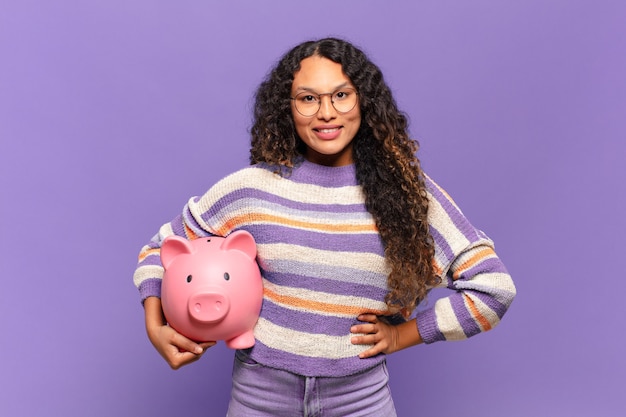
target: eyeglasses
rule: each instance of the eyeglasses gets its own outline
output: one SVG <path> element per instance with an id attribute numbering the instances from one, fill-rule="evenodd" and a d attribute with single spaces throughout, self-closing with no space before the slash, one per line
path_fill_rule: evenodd
<path id="1" fill-rule="evenodd" d="M 329 96 L 332 105 L 338 113 L 348 113 L 355 107 L 358 101 L 358 93 L 353 88 L 343 88 L 330 93 L 317 94 L 313 92 L 307 91 L 302 92 L 291 98 L 294 102 L 296 110 L 303 116 L 310 117 L 318 113 L 321 105 L 321 98 L 326 95 Z"/>

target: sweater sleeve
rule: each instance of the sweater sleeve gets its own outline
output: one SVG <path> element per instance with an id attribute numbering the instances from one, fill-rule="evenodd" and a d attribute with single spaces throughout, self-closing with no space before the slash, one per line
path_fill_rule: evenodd
<path id="1" fill-rule="evenodd" d="M 268 171 L 260 169 L 243 169 L 224 178 L 219 181 L 200 197 L 192 197 L 183 208 L 182 213 L 170 222 L 163 225 L 155 236 L 140 250 L 137 267 L 134 274 L 134 284 L 138 288 L 142 302 L 148 297 L 152 296 L 161 297 L 161 282 L 164 271 L 160 258 L 160 247 L 165 238 L 172 235 L 180 236 L 191 240 L 210 235 L 225 236 L 237 228 L 240 222 L 246 219 L 242 206 L 237 204 L 241 192 L 249 181 L 250 175 L 255 176 L 263 174 L 268 175 Z"/>
<path id="2" fill-rule="evenodd" d="M 419 312 L 416 316 L 418 329 L 425 343 L 448 340 L 461 340 L 491 329 L 498 324 L 511 304 L 516 294 L 516 289 L 509 273 L 495 251 L 493 242 L 481 231 L 473 227 L 454 202 L 442 189 L 428 177 L 427 184 L 430 194 L 429 221 L 431 234 L 435 243 L 435 268 L 441 279 L 440 287 L 446 287 L 454 292 L 450 295 L 438 300 L 428 309 Z"/>
<path id="3" fill-rule="evenodd" d="M 170 222 L 163 225 L 158 232 L 147 244 L 142 247 L 138 256 L 138 263 L 133 278 L 135 286 L 138 288 L 142 302 L 147 298 L 151 296 L 161 297 L 161 282 L 164 271 L 160 257 L 160 250 L 162 242 L 166 237 L 174 235 L 184 237 L 191 240 L 203 236 L 213 234 L 208 227 L 197 219 L 192 213 L 190 209 L 199 198 L 193 197 L 185 206 L 182 213 L 176 217 Z"/>

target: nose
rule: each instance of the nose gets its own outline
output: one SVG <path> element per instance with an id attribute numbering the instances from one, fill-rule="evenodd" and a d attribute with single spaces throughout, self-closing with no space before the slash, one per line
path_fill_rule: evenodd
<path id="1" fill-rule="evenodd" d="M 320 107 L 317 114 L 317 118 L 324 120 L 328 120 L 332 119 L 336 117 L 336 111 L 332 103 L 332 99 L 330 94 L 325 94 L 320 96 Z"/>
<path id="2" fill-rule="evenodd" d="M 222 320 L 228 312 L 230 307 L 229 299 L 222 294 L 215 292 L 205 292 L 201 293 L 195 294 L 189 298 L 188 305 L 189 314 L 197 321 L 205 323 L 213 323 Z"/>

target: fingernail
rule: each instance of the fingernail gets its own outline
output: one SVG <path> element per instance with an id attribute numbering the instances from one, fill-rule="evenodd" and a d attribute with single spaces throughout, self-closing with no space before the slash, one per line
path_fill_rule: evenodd
<path id="1" fill-rule="evenodd" d="M 201 354 L 203 351 L 202 347 L 198 346 L 197 346 L 194 351 L 195 351 L 196 354 Z"/>

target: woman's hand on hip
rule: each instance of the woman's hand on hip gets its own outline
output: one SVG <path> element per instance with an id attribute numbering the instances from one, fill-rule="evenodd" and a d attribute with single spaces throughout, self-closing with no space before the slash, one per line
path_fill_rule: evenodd
<path id="1" fill-rule="evenodd" d="M 351 338 L 351 342 L 356 345 L 374 345 L 370 348 L 358 354 L 360 358 L 366 358 L 374 356 L 380 353 L 390 354 L 410 346 L 418 344 L 422 342 L 416 324 L 415 319 L 398 325 L 393 325 L 381 320 L 375 314 L 360 314 L 357 319 L 365 323 L 355 325 L 351 327 L 350 332 L 358 334 Z"/>

